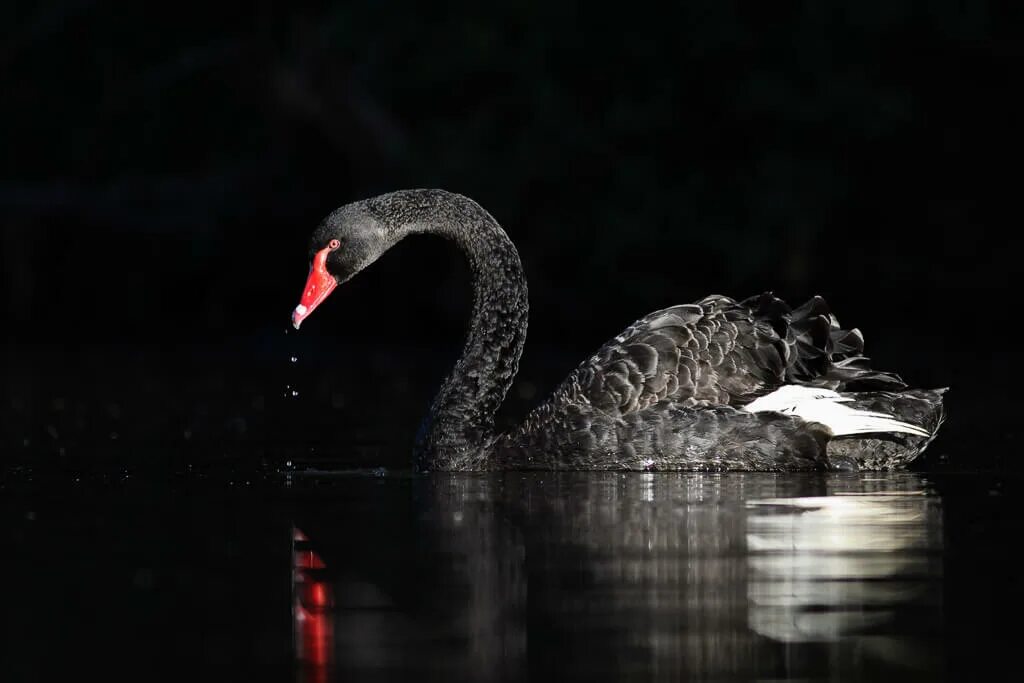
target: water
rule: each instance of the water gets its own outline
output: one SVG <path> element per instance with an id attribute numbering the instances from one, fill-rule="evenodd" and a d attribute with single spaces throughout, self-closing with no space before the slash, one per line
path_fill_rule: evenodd
<path id="1" fill-rule="evenodd" d="M 872 474 L 660 474 L 529 473 L 415 476 L 392 472 L 224 472 L 174 476 L 130 473 L 64 476 L 23 469 L 5 472 L 2 538 L 13 571 L 4 600 L 9 631 L 2 660 L 7 680 L 44 680 L 82 672 L 227 680 L 568 680 L 931 680 L 973 675 L 1013 661 L 1021 586 L 1014 547 L 1024 527 L 1016 510 L 1020 479 L 980 475 Z"/>

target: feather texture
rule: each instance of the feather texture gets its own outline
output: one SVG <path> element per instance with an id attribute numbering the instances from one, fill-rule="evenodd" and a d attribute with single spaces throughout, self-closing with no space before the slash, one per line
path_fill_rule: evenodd
<path id="1" fill-rule="evenodd" d="M 853 401 L 853 396 L 844 396 L 834 391 L 817 387 L 794 385 L 785 385 L 777 390 L 746 405 L 745 409 L 750 412 L 775 412 L 797 416 L 804 420 L 820 423 L 828 427 L 834 436 L 873 433 L 903 433 L 926 437 L 932 436 L 925 428 L 898 420 L 890 414 L 850 407 L 844 403 Z"/>
<path id="2" fill-rule="evenodd" d="M 850 389 L 903 390 L 906 384 L 895 374 L 873 370 L 863 353 L 864 341 L 860 331 L 843 329 L 819 296 L 794 310 L 769 292 L 740 302 L 723 296 L 710 296 L 696 303 L 671 307 L 648 315 L 619 334 L 573 371 L 547 401 L 530 413 L 518 429 L 497 439 L 496 449 L 504 466 L 571 467 L 573 462 L 602 462 L 615 469 L 793 469 L 801 467 L 830 467 L 828 443 L 832 437 L 896 432 L 908 436 L 904 449 L 916 444 L 921 451 L 934 433 L 922 427 L 926 416 L 918 415 L 907 423 L 895 404 L 890 411 L 853 407 L 854 398 L 838 393 Z M 927 403 L 928 415 L 941 411 L 939 395 Z M 857 465 L 846 448 L 841 459 L 843 468 Z"/>
<path id="3" fill-rule="evenodd" d="M 497 434 L 493 417 L 517 371 L 527 329 L 527 287 L 517 250 L 496 220 L 471 199 L 439 190 L 405 190 L 346 205 L 333 212 L 315 231 L 309 253 L 316 254 L 332 243 L 326 266 L 338 283 L 347 281 L 410 233 L 433 233 L 454 242 L 465 254 L 473 277 L 473 310 L 463 353 L 436 396 L 416 442 L 417 465 L 424 470 L 476 470 L 500 468 L 605 469 L 717 469 L 772 470 L 814 468 L 883 468 L 907 464 L 931 442 L 943 418 L 942 391 L 909 390 L 898 375 L 872 369 L 864 353 L 864 338 L 858 329 L 843 329 L 822 298 L 816 296 L 794 310 L 770 292 L 741 301 L 718 295 L 657 311 L 635 322 L 578 366 L 515 430 Z"/>

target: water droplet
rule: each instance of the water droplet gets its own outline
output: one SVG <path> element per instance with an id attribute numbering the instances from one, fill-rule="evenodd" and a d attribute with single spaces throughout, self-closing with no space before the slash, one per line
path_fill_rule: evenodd
<path id="1" fill-rule="evenodd" d="M 292 363 L 296 363 L 298 359 L 296 356 L 291 356 L 290 360 L 291 360 Z"/>
<path id="2" fill-rule="evenodd" d="M 299 395 L 299 392 L 295 390 L 292 390 L 291 392 L 291 396 L 296 397 Z"/>
<path id="3" fill-rule="evenodd" d="M 293 466 L 293 462 L 291 460 L 287 460 L 285 464 L 287 467 L 291 467 Z"/>

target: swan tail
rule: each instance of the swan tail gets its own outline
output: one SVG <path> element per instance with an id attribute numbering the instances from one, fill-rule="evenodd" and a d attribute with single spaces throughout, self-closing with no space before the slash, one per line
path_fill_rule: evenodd
<path id="1" fill-rule="evenodd" d="M 904 465 L 920 455 L 934 438 L 945 417 L 942 397 L 946 390 L 909 390 L 901 392 L 866 392 L 842 394 L 818 387 L 787 385 L 746 405 L 745 410 L 752 412 L 775 412 L 797 416 L 804 420 L 825 425 L 833 434 L 828 446 L 830 465 L 842 469 L 887 469 Z"/>
<path id="2" fill-rule="evenodd" d="M 896 373 L 872 369 L 868 358 L 864 356 L 864 338 L 859 329 L 843 329 L 823 298 L 816 296 L 794 310 L 769 292 L 743 301 L 757 319 L 768 322 L 786 344 L 787 366 L 784 374 L 787 382 L 837 390 L 864 391 L 868 390 L 899 391 L 908 387 Z"/>
<path id="3" fill-rule="evenodd" d="M 921 455 L 934 440 L 946 418 L 944 398 L 947 388 L 928 390 L 913 389 L 901 392 L 866 392 L 846 394 L 851 400 L 846 404 L 853 408 L 889 414 L 899 419 L 923 427 L 929 436 L 923 437 L 899 433 L 879 434 L 832 439 L 828 446 L 828 457 L 833 466 L 843 469 L 891 469 L 905 466 Z"/>

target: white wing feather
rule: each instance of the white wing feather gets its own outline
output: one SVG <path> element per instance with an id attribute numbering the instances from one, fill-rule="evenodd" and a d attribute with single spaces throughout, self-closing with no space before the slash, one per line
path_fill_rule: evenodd
<path id="1" fill-rule="evenodd" d="M 762 412 L 769 411 L 795 415 L 805 420 L 817 422 L 830 428 L 835 436 L 881 432 L 904 433 L 927 437 L 931 434 L 924 429 L 882 413 L 854 409 L 843 403 L 853 400 L 828 389 L 795 385 L 786 385 L 772 393 L 757 399 L 743 408 L 750 412 Z"/>

